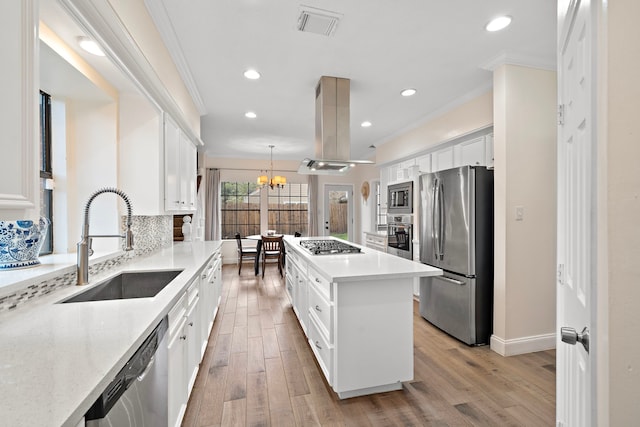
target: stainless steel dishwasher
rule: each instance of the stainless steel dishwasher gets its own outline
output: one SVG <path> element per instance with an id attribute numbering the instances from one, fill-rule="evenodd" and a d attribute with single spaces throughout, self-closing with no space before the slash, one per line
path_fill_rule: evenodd
<path id="1" fill-rule="evenodd" d="M 168 327 L 168 320 L 166 315 L 117 375 L 85 415 L 85 422 L 87 427 L 105 426 L 116 427 L 158 427 L 167 426 L 168 422 L 167 406 L 168 392 L 168 361 L 166 335 Z"/>

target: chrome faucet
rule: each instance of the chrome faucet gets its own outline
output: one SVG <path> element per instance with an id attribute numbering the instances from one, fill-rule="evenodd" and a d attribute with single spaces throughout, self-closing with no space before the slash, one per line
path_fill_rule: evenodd
<path id="1" fill-rule="evenodd" d="M 119 189 L 107 187 L 94 192 L 89 198 L 85 206 L 84 213 L 84 219 L 81 240 L 77 245 L 77 285 L 84 285 L 89 282 L 88 277 L 89 256 L 93 254 L 92 245 L 92 239 L 98 237 L 102 238 L 107 237 L 117 237 L 125 239 L 125 250 L 129 251 L 133 250 L 133 234 L 131 230 L 132 220 L 132 207 L 127 195 Z M 126 229 L 124 234 L 106 235 L 89 235 L 89 212 L 92 201 L 99 195 L 107 192 L 117 194 L 123 199 L 127 206 L 127 214 Z"/>

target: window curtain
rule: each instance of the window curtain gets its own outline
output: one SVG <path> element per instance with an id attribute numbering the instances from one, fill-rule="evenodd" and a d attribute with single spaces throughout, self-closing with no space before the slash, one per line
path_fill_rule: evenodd
<path id="1" fill-rule="evenodd" d="M 220 240 L 221 236 L 220 213 L 220 169 L 206 169 L 205 176 L 206 187 L 205 202 L 205 229 L 204 240 Z"/>
<path id="2" fill-rule="evenodd" d="M 318 236 L 318 208 L 317 210 L 318 202 L 318 175 L 308 175 L 308 230 L 309 236 Z"/>

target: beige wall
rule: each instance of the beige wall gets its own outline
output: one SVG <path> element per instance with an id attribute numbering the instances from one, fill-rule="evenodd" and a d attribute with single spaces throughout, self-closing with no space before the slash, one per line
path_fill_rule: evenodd
<path id="1" fill-rule="evenodd" d="M 640 250 L 640 168 L 638 164 L 640 157 L 639 131 L 640 97 L 640 82 L 637 77 L 640 66 L 640 54 L 637 48 L 640 32 L 637 19 L 640 15 L 640 3 L 636 0 L 619 0 L 608 4 L 608 35 L 607 45 L 608 63 L 604 61 L 602 80 L 608 94 L 603 116 L 599 117 L 599 123 L 603 125 L 604 139 L 600 139 L 599 150 L 607 164 L 600 172 L 600 181 L 606 188 L 599 200 L 600 207 L 608 216 L 602 216 L 598 225 L 600 236 L 606 236 L 600 244 L 599 263 L 604 275 L 604 281 L 599 280 L 599 288 L 608 288 L 608 299 L 599 299 L 599 305 L 605 305 L 609 321 L 607 325 L 601 325 L 598 338 L 598 345 L 609 350 L 609 384 L 604 384 L 602 400 L 609 398 L 609 419 L 602 423 L 613 426 L 637 425 L 640 414 L 640 342 L 637 337 L 640 333 L 640 318 L 638 306 L 640 299 L 640 276 L 639 272 Z"/>
<path id="2" fill-rule="evenodd" d="M 177 69 L 158 32 L 144 4 L 144 0 L 108 0 L 149 62 L 157 75 L 163 83 L 180 109 L 195 135 L 200 135 L 200 116 L 187 89 L 184 84 Z"/>
<path id="3" fill-rule="evenodd" d="M 353 186 L 354 194 L 354 216 L 355 220 L 353 232 L 353 240 L 357 243 L 362 243 L 362 224 L 368 221 L 369 211 L 367 207 L 375 197 L 369 199 L 368 204 L 364 204 L 360 191 L 363 180 L 369 181 L 380 178 L 375 165 L 358 165 L 356 169 L 343 176 L 330 175 L 326 176 L 320 175 L 318 181 L 318 207 L 319 221 L 322 220 L 324 186 L 328 184 L 347 184 Z M 204 168 L 221 168 L 221 179 L 247 179 L 252 182 L 256 179 L 260 171 L 269 167 L 269 161 L 265 159 L 227 158 L 217 158 L 205 157 Z M 285 176 L 289 182 L 307 182 L 307 175 L 301 175 L 296 172 L 301 162 L 290 160 L 274 160 L 274 172 Z"/>
<path id="4" fill-rule="evenodd" d="M 493 123 L 493 98 L 491 90 L 460 105 L 385 143 L 376 148 L 376 163 L 384 164 L 416 154 L 442 142 L 448 141 L 486 127 Z"/>
<path id="5" fill-rule="evenodd" d="M 538 350 L 548 342 L 547 348 L 555 348 L 555 283 L 556 239 L 556 72 L 511 65 L 501 65 L 494 72 L 495 247 L 494 308 L 494 330 L 491 342 L 492 349 L 504 355 L 516 354 L 532 346 Z M 515 219 L 516 206 L 525 209 L 522 222 Z"/>

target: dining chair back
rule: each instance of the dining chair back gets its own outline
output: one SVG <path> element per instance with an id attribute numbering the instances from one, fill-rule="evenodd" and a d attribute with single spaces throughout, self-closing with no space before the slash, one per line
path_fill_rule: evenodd
<path id="1" fill-rule="evenodd" d="M 256 261 L 256 257 L 258 256 L 258 252 L 256 247 L 247 246 L 243 246 L 241 237 L 239 233 L 236 233 L 235 238 L 237 242 L 238 268 L 238 273 L 240 276 L 243 261 L 246 259 L 250 259 Z"/>
<path id="2" fill-rule="evenodd" d="M 266 236 L 262 235 L 262 248 L 261 252 L 262 256 L 262 277 L 264 278 L 265 269 L 267 261 L 267 259 L 273 259 L 277 260 L 278 268 L 281 276 L 283 276 L 283 236 Z"/>

